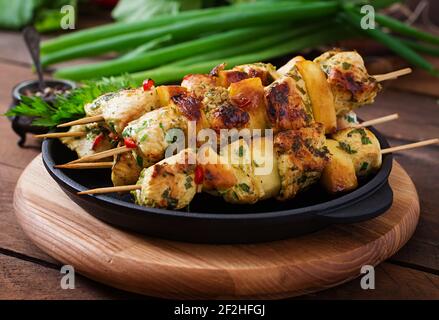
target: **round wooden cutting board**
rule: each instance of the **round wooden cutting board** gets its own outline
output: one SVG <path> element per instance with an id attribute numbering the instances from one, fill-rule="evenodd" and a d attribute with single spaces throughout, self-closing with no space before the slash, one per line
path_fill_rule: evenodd
<path id="1" fill-rule="evenodd" d="M 252 245 L 204 245 L 176 242 L 150 238 L 114 228 L 94 218 L 68 198 L 43 167 L 41 156 L 37 156 L 24 171 L 16 187 L 14 203 L 18 220 L 29 237 L 44 251 L 64 264 L 74 265 L 76 271 L 99 282 L 122 289 L 151 296 L 173 298 L 279 298 L 295 296 L 324 289 L 347 281 L 359 276 L 362 265 L 376 265 L 392 255 L 404 245 L 414 232 L 420 213 L 418 197 L 412 180 L 396 161 L 389 181 L 394 192 L 394 204 L 388 212 L 371 220 L 355 224 L 333 226 L 311 234 L 288 240 Z"/>

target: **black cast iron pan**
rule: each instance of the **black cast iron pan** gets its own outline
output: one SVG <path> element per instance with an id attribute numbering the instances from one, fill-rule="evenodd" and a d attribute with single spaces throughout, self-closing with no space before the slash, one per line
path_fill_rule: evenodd
<path id="1" fill-rule="evenodd" d="M 252 205 L 231 205 L 218 198 L 205 194 L 198 194 L 188 209 L 177 211 L 144 207 L 134 204 L 129 194 L 89 195 L 77 195 L 77 192 L 92 188 L 111 186 L 110 173 L 109 169 L 91 170 L 65 170 L 52 168 L 56 164 L 61 164 L 76 159 L 76 155 L 55 139 L 46 139 L 42 146 L 43 162 L 49 173 L 71 199 L 92 215 L 110 224 L 155 237 L 181 241 L 205 243 L 249 243 L 279 240 L 312 232 L 334 223 L 351 223 L 373 218 L 386 211 L 392 205 L 393 195 L 387 180 L 392 168 L 392 154 L 384 154 L 382 166 L 378 172 L 367 180 L 361 182 L 359 188 L 347 194 L 333 196 L 326 193 L 320 186 L 316 185 L 291 201 L 283 202 L 272 200 L 265 200 Z M 383 149 L 389 147 L 385 138 L 374 129 L 370 128 L 377 137 Z"/>

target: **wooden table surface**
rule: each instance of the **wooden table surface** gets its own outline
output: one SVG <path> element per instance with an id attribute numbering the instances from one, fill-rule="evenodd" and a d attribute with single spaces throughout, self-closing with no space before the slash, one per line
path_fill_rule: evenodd
<path id="1" fill-rule="evenodd" d="M 35 246 L 25 235 L 16 221 L 12 203 L 13 193 L 17 180 L 25 166 L 39 153 L 39 144 L 29 136 L 26 148 L 19 148 L 16 143 L 17 137 L 10 127 L 10 122 L 4 117 L 0 117 L 0 297 L 4 299 L 96 299 L 139 298 L 139 296 L 111 288 L 77 275 L 75 290 L 63 290 L 60 286 L 61 277 L 59 264 Z M 416 184 L 421 202 L 421 218 L 417 229 L 413 237 L 402 250 L 376 268 L 376 290 L 362 290 L 358 279 L 331 289 L 302 297 L 306 299 L 439 299 L 439 171 L 436 166 L 439 162 L 439 146 L 435 145 L 396 155 L 396 159 L 402 164 Z M 402 144 L 439 136 L 439 80 L 419 71 L 410 76 L 387 85 L 373 106 L 364 107 L 359 113 L 366 120 L 396 112 L 400 114 L 401 119 L 378 127 L 386 136 L 393 145 Z M 12 32 L 0 32 L 0 113 L 4 112 L 11 101 L 11 90 L 14 85 L 23 80 L 35 78 L 31 71 L 29 58 L 19 35 Z"/>

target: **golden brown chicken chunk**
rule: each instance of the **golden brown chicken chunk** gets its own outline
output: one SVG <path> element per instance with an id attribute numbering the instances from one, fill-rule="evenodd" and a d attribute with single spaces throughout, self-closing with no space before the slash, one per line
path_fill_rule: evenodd
<path id="1" fill-rule="evenodd" d="M 298 192 L 305 189 L 319 180 L 322 172 L 329 160 L 328 151 L 325 145 L 325 138 L 323 125 L 317 123 L 311 126 L 302 128 L 298 130 L 290 130 L 281 132 L 275 136 L 274 144 L 274 148 L 277 158 L 278 168 L 281 184 L 281 188 L 277 200 L 285 200 L 294 198 Z"/>
<path id="2" fill-rule="evenodd" d="M 374 134 L 369 130 L 365 128 L 348 128 L 341 130 L 332 135 L 332 138 L 338 142 L 338 147 L 350 156 L 354 166 L 357 177 L 365 176 L 376 171 L 381 167 L 382 159 L 379 142 Z"/>
<path id="3" fill-rule="evenodd" d="M 118 134 L 120 134 L 128 123 L 146 113 L 159 107 L 160 106 L 155 88 L 145 91 L 141 88 L 124 90 L 106 94 L 98 98 L 91 103 L 84 106 L 87 116 L 102 115 L 110 130 Z"/>
<path id="4" fill-rule="evenodd" d="M 192 200 L 196 193 L 196 185 L 194 181 L 195 176 L 194 172 L 195 168 L 195 164 L 191 164 L 190 158 L 192 153 L 193 160 L 197 157 L 189 148 L 173 156 L 163 160 L 152 166 L 143 170 L 140 176 L 138 183 L 142 186 L 142 190 L 137 190 L 132 192 L 137 204 L 146 206 L 173 209 L 180 209 L 187 206 Z"/>
<path id="5" fill-rule="evenodd" d="M 368 74 L 362 58 L 356 51 L 344 51 L 334 50 L 326 52 L 313 61 L 318 63 L 326 74 L 334 97 L 335 106 L 337 115 L 341 115 L 361 106 L 367 104 L 372 104 L 381 87 L 379 83 L 372 77 Z"/>
<path id="6" fill-rule="evenodd" d="M 303 127 L 308 126 L 313 123 L 313 119 L 311 106 L 304 82 L 298 75 L 299 82 L 288 75 L 277 80 L 265 89 L 265 95 L 267 111 L 267 115 L 272 127 L 275 132 L 292 129 L 299 129 Z"/>
<path id="7" fill-rule="evenodd" d="M 100 152 L 108 150 L 114 147 L 112 142 L 108 135 L 108 132 L 97 123 L 91 123 L 84 125 L 78 125 L 72 126 L 69 130 L 69 132 L 85 132 L 87 136 L 83 137 L 70 137 L 60 138 L 61 142 L 67 146 L 71 150 L 76 152 L 79 158 L 90 155 Z"/>

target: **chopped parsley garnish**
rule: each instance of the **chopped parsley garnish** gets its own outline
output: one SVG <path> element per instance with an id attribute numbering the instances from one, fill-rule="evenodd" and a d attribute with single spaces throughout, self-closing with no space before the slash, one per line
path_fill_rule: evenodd
<path id="1" fill-rule="evenodd" d="M 185 187 L 186 189 L 190 189 L 192 186 L 192 182 L 193 180 L 191 176 L 187 176 L 186 179 L 185 183 Z"/>
<path id="2" fill-rule="evenodd" d="M 238 185 L 241 190 L 247 193 L 251 192 L 250 191 L 250 188 L 247 184 L 243 183 L 242 183 Z"/>
<path id="3" fill-rule="evenodd" d="M 355 117 L 349 115 L 345 115 L 344 117 L 347 121 L 349 123 L 354 123 L 356 122 Z"/>
<path id="4" fill-rule="evenodd" d="M 357 153 L 357 151 L 353 149 L 352 149 L 350 145 L 344 142 L 341 142 L 340 140 L 338 147 L 340 149 L 348 153 L 349 154 L 353 154 Z"/>
<path id="5" fill-rule="evenodd" d="M 372 143 L 367 134 L 363 128 L 358 128 L 353 130 L 348 133 L 348 137 L 352 137 L 353 134 L 357 133 L 361 135 L 361 141 L 363 145 L 372 144 Z"/>
<path id="6" fill-rule="evenodd" d="M 360 171 L 364 171 L 367 170 L 369 164 L 367 163 L 369 162 L 363 162 L 360 168 Z"/>
<path id="7" fill-rule="evenodd" d="M 127 127 L 123 130 L 122 135 L 122 137 L 125 138 L 132 136 L 133 131 L 133 127 Z"/>
<path id="8" fill-rule="evenodd" d="M 300 81 L 301 80 L 300 76 L 296 75 L 298 74 L 292 73 L 289 75 L 296 81 Z"/>
<path id="9" fill-rule="evenodd" d="M 352 65 L 351 64 L 347 62 L 343 62 L 342 64 L 342 68 L 345 70 L 349 70 L 350 69 Z"/>
<path id="10" fill-rule="evenodd" d="M 116 133 L 115 126 L 115 124 L 114 123 L 110 121 L 109 123 L 108 121 L 108 124 L 110 128 L 110 130 L 114 133 Z"/>
<path id="11" fill-rule="evenodd" d="M 147 140 L 148 138 L 148 134 L 145 134 L 141 137 L 140 142 L 141 143 Z"/>
<path id="12" fill-rule="evenodd" d="M 170 192 L 170 188 L 167 188 L 162 194 L 162 198 L 167 201 L 167 206 L 171 208 L 175 208 L 176 207 L 178 203 L 178 199 L 171 197 Z"/>
<path id="13" fill-rule="evenodd" d="M 139 155 L 136 156 L 136 161 L 137 165 L 141 168 L 143 168 L 143 158 Z"/>
<path id="14" fill-rule="evenodd" d="M 239 157 L 243 157 L 245 152 L 244 147 L 242 146 L 240 146 L 238 150 L 238 155 Z"/>
<path id="15" fill-rule="evenodd" d="M 305 88 L 304 90 L 301 86 L 297 85 L 296 84 L 296 88 L 304 95 L 306 95 L 306 93 Z"/>

